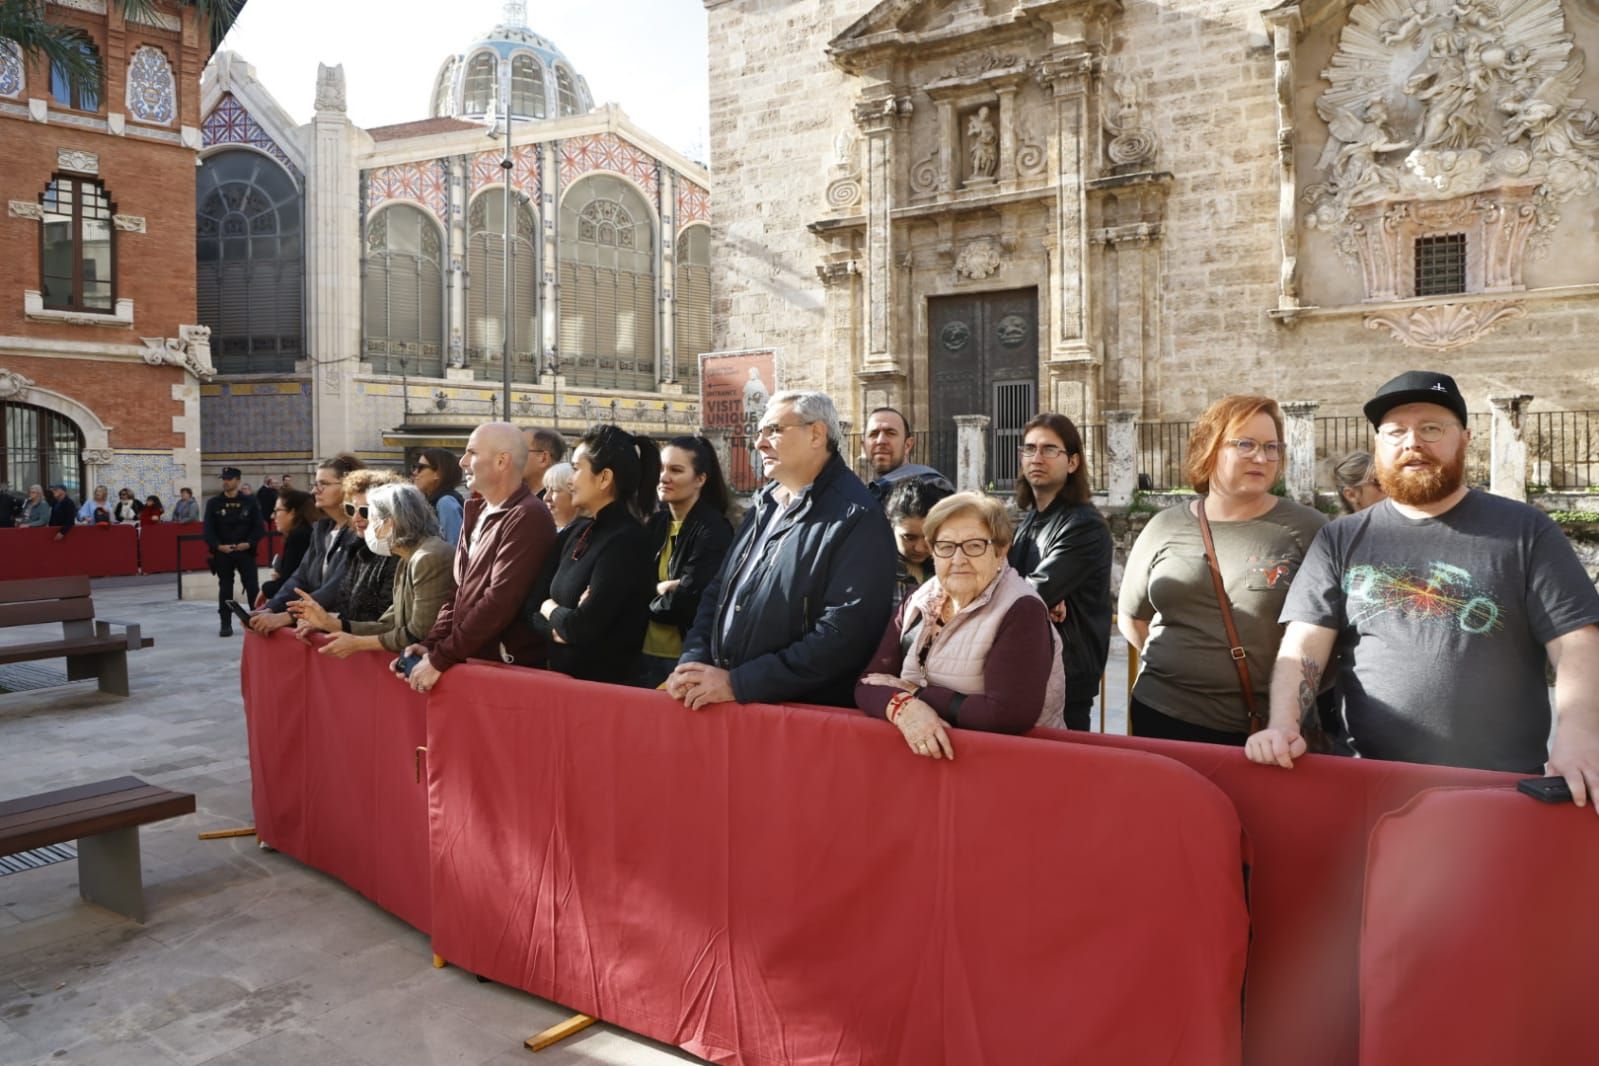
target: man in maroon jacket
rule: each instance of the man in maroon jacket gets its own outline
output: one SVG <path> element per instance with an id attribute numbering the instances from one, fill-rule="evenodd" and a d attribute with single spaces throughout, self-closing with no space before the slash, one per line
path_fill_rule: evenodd
<path id="1" fill-rule="evenodd" d="M 468 488 L 478 494 L 466 502 L 463 525 L 455 556 L 456 590 L 444 603 L 426 639 L 405 649 L 405 654 L 426 656 L 410 671 L 409 684 L 420 693 L 430 690 L 444 671 L 469 658 L 493 659 L 522 666 L 542 666 L 547 655 L 543 639 L 520 619 L 523 605 L 555 542 L 555 528 L 548 510 L 522 483 L 528 448 L 520 430 L 508 423 L 487 423 L 472 432 L 460 462 Z"/>

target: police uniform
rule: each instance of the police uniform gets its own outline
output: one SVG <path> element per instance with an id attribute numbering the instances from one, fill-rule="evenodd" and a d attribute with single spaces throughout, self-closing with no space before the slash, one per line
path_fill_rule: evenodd
<path id="1" fill-rule="evenodd" d="M 235 572 L 243 582 L 246 606 L 252 606 L 258 594 L 259 573 L 254 551 L 263 533 L 263 523 L 257 503 L 252 497 L 236 492 L 232 497 L 224 494 L 207 499 L 204 512 L 204 536 L 213 553 L 212 567 L 218 579 L 219 612 L 221 619 L 220 636 L 231 636 L 233 616 L 226 604 L 233 596 Z M 235 468 L 224 468 L 220 474 L 224 480 L 240 478 L 240 471 Z M 249 544 L 246 551 L 221 551 L 220 545 Z"/>

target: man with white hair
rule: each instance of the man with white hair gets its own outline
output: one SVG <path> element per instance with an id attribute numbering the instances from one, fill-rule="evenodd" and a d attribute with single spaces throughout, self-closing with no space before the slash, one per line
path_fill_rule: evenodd
<path id="1" fill-rule="evenodd" d="M 542 666 L 547 656 L 543 638 L 522 620 L 522 607 L 555 542 L 555 529 L 547 507 L 530 492 L 522 480 L 528 449 L 520 429 L 507 422 L 481 424 L 471 435 L 460 461 L 467 487 L 476 494 L 467 502 L 454 561 L 456 589 L 442 606 L 424 641 L 407 647 L 404 654 L 424 656 L 408 676 L 414 690 L 427 692 L 449 668 L 469 658 L 487 658 L 524 666 Z"/>
<path id="2" fill-rule="evenodd" d="M 821 392 L 783 391 L 770 397 L 754 437 L 769 484 L 758 494 L 701 605 L 667 690 L 694 710 L 716 702 L 804 702 L 853 707 L 853 687 L 886 628 L 892 608 L 896 557 L 892 532 L 880 506 L 839 455 L 842 436 L 834 403 Z"/>
<path id="3" fill-rule="evenodd" d="M 49 524 L 51 505 L 41 485 L 35 484 L 29 487 L 27 498 L 24 505 L 23 520 L 22 524 L 27 527 L 42 527 Z"/>

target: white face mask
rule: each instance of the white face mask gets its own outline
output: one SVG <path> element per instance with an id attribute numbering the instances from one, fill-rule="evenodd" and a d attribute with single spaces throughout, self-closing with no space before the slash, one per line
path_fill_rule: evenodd
<path id="1" fill-rule="evenodd" d="M 364 539 L 367 546 L 373 554 L 382 557 L 389 557 L 392 553 L 392 545 L 391 538 L 378 536 L 376 531 L 378 523 L 374 521 L 369 523 L 364 533 Z"/>

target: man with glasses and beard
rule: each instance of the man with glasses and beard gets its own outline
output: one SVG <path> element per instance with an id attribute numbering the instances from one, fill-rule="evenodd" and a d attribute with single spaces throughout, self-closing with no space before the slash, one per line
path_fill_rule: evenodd
<path id="1" fill-rule="evenodd" d="M 1579 805 L 1599 788 L 1599 597 L 1560 528 L 1541 510 L 1464 485 L 1464 464 L 1471 437 L 1464 400 L 1451 376 L 1412 370 L 1384 384 L 1363 410 L 1375 428 L 1375 473 L 1389 499 L 1327 525 L 1317 536 L 1291 586 L 1281 618 L 1287 625 L 1272 677 L 1270 726 L 1249 739 L 1245 752 L 1252 761 L 1288 767 L 1306 749 L 1299 723 L 1313 714 L 1323 672 L 1336 653 L 1350 739 L 1361 756 L 1535 774 L 1547 770 L 1566 778 Z M 1545 761 L 1551 718 L 1544 663 L 1553 663 L 1558 727 Z"/>

